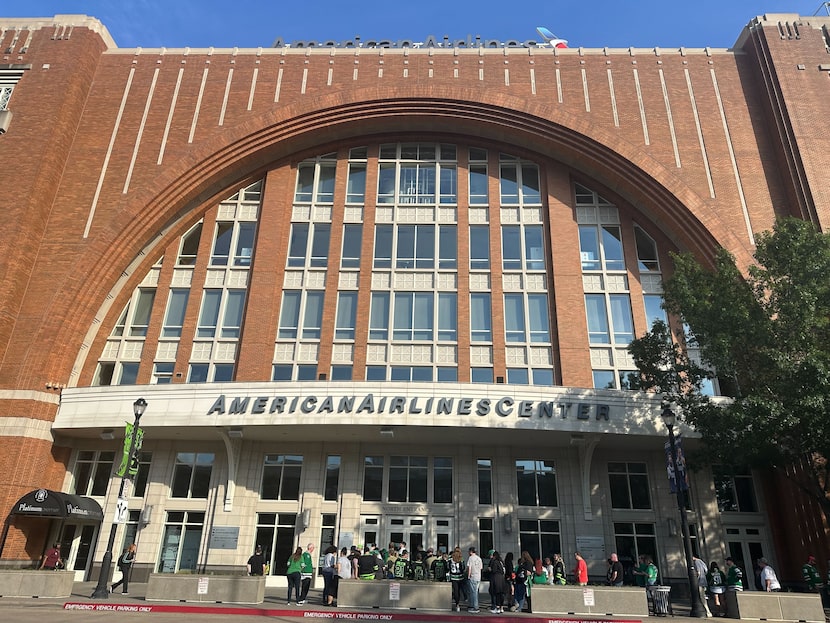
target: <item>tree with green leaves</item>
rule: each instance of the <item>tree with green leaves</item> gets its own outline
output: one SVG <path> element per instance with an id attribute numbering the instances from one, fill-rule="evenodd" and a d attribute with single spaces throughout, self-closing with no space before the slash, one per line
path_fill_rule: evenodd
<path id="1" fill-rule="evenodd" d="M 629 349 L 641 372 L 632 379 L 632 388 L 663 393 L 680 404 L 684 419 L 702 435 L 704 459 L 726 465 L 778 468 L 821 505 L 826 518 L 830 521 L 830 358 L 830 238 L 805 221 L 789 218 L 778 221 L 773 229 L 758 236 L 754 263 L 743 275 L 727 250 L 719 251 L 712 269 L 704 267 L 688 254 L 674 255 L 675 272 L 664 284 L 665 309 L 689 327 L 704 366 L 716 371 L 724 394 L 732 395 L 732 402 L 716 404 L 699 393 L 705 370 L 689 360 L 686 349 L 673 342 L 664 323 L 656 323 L 649 333 L 633 342 Z"/>

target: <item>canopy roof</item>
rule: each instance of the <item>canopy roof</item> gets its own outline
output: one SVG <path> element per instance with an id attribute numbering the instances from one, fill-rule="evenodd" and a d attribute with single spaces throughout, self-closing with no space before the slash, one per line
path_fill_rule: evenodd
<path id="1" fill-rule="evenodd" d="M 43 489 L 38 489 L 26 494 L 15 503 L 10 514 L 16 515 L 70 519 L 103 521 L 103 512 L 101 506 L 93 499 L 86 497 Z"/>

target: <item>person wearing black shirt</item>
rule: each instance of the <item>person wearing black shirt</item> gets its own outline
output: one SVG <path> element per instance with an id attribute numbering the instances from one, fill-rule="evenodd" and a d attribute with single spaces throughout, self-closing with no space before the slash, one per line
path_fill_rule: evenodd
<path id="1" fill-rule="evenodd" d="M 358 559 L 358 577 L 363 580 L 375 580 L 378 568 L 377 559 L 370 551 L 369 547 L 364 547 L 364 552 Z"/>
<path id="2" fill-rule="evenodd" d="M 261 546 L 256 546 L 254 554 L 247 560 L 247 571 L 250 576 L 260 576 L 264 575 L 265 560 L 263 555 Z"/>

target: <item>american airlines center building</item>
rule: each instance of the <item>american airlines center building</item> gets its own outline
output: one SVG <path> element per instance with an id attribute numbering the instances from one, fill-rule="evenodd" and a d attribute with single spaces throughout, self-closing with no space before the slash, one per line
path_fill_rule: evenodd
<path id="1" fill-rule="evenodd" d="M 296 546 L 406 543 L 408 548 L 527 550 L 536 557 L 581 550 L 595 579 L 603 578 L 612 551 L 628 564 L 644 554 L 654 557 L 666 582 L 686 578 L 679 517 L 667 474 L 660 397 L 627 390 L 625 376 L 635 368 L 626 346 L 661 317 L 661 280 L 672 273 L 671 252 L 690 251 L 707 265 L 722 246 L 747 267 L 756 235 L 787 214 L 825 226 L 830 194 L 825 182 L 827 139 L 815 120 L 827 111 L 828 19 L 771 14 L 750 20 L 732 49 L 553 49 L 541 41 L 435 40 L 413 42 L 296 42 L 255 49 L 121 49 L 94 17 L 60 16 L 0 20 L 0 187 L 6 189 L 0 328 L 0 508 L 5 516 L 0 564 L 29 565 L 55 540 L 79 580 L 96 578 L 114 520 L 117 552 L 126 542 L 139 544 L 134 580 L 153 572 L 241 570 L 257 544 L 271 561 L 270 583 L 284 582 L 285 561 Z M 824 546 L 809 502 L 772 475 L 714 465 L 691 465 L 689 519 L 693 547 L 706 560 L 735 556 L 748 570 L 762 554 L 795 579 L 806 548 Z M 148 403 L 140 420 L 141 444 L 119 503 L 120 469 L 139 397 Z M 770 499 L 805 510 L 779 518 Z M 684 448 L 693 458 L 696 434 L 681 426 Z"/>

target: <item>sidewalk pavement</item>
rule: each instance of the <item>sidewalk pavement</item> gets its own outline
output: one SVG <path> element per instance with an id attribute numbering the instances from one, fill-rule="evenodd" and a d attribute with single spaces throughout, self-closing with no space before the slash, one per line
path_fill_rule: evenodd
<path id="1" fill-rule="evenodd" d="M 313 619 L 339 619 L 389 621 L 395 623 L 469 623 L 478 618 L 485 619 L 490 623 L 507 623 L 518 618 L 523 623 L 552 623 L 608 621 L 618 623 L 640 623 L 647 620 L 653 623 L 669 618 L 674 623 L 690 623 L 701 620 L 688 617 L 688 607 L 673 604 L 674 616 L 641 618 L 567 615 L 563 616 L 522 613 L 491 614 L 485 607 L 478 614 L 437 609 L 429 611 L 334 608 L 323 606 L 319 589 L 310 591 L 307 603 L 300 605 L 286 605 L 284 588 L 267 588 L 263 604 L 244 605 L 209 602 L 157 602 L 145 600 L 147 584 L 131 583 L 129 596 L 116 592 L 107 599 L 94 599 L 90 597 L 96 586 L 96 582 L 77 582 L 70 598 L 44 598 L 0 597 L 0 620 L 4 623 L 42 623 L 41 619 L 48 618 L 49 623 L 85 623 L 89 621 L 108 620 L 114 622 L 142 620 L 148 623 L 188 623 L 188 616 L 196 617 L 209 623 L 215 614 L 217 623 L 255 623 L 251 617 L 268 617 L 272 620 L 285 623 Z"/>

